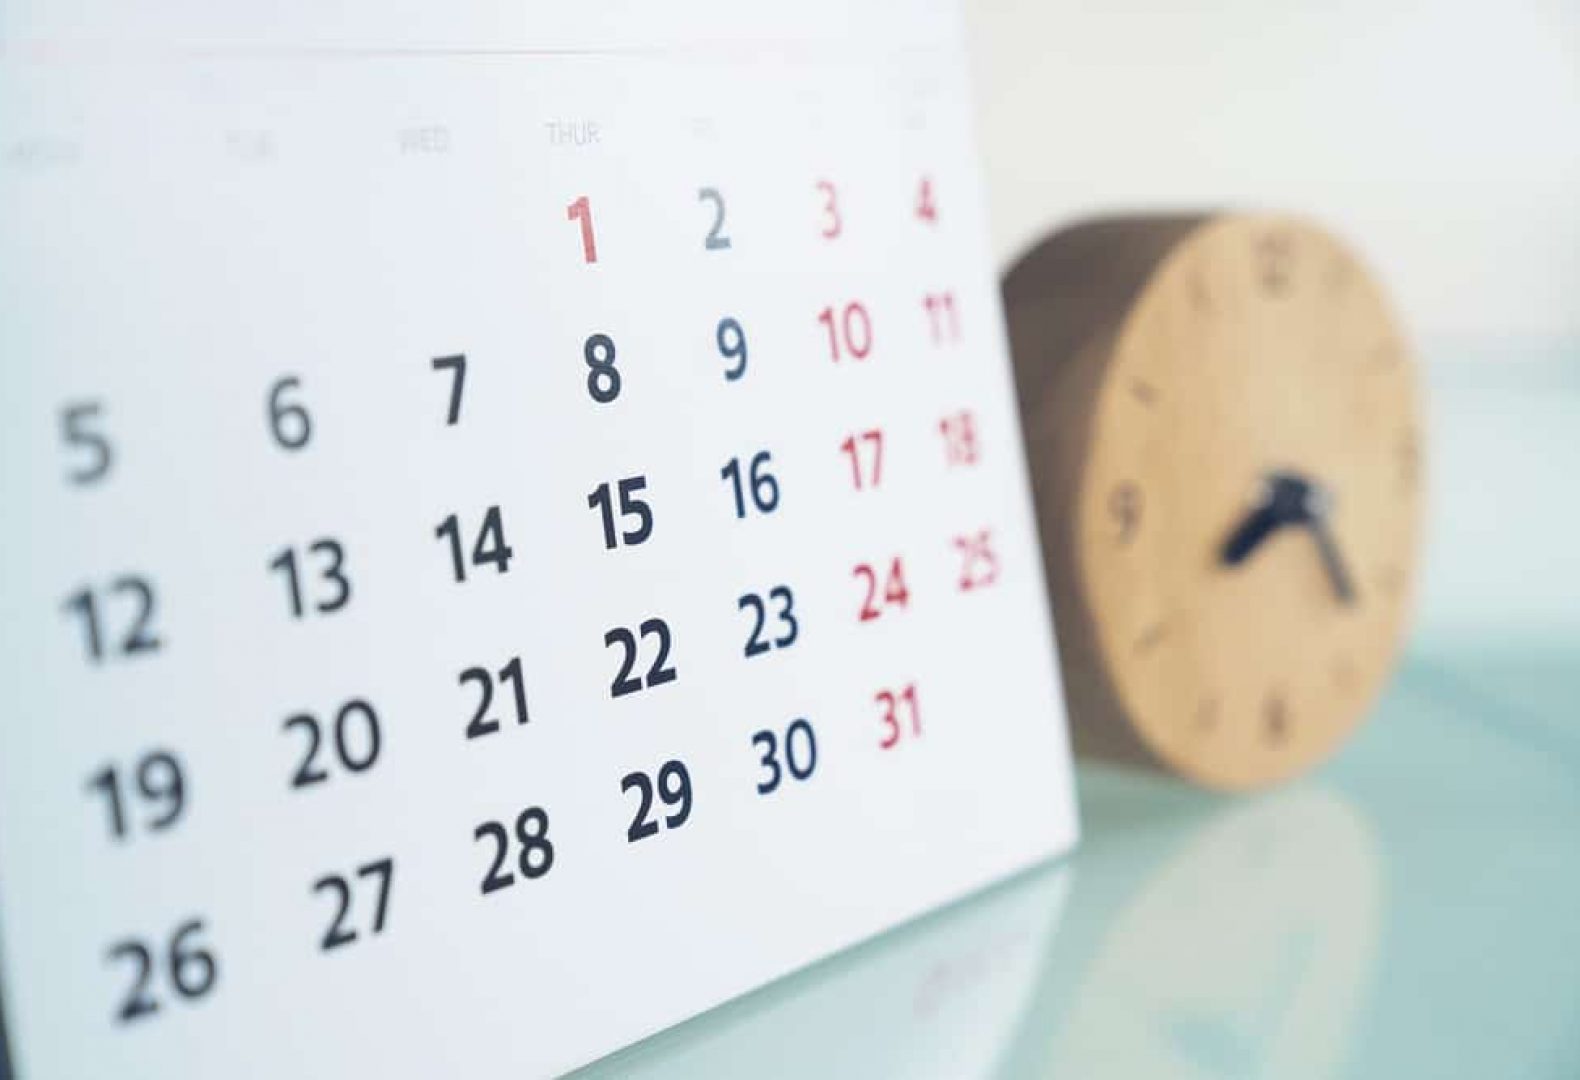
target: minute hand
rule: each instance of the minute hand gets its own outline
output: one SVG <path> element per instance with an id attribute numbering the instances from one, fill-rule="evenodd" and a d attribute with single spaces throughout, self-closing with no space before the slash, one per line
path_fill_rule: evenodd
<path id="1" fill-rule="evenodd" d="M 1309 518 L 1307 523 L 1314 537 L 1326 571 L 1336 596 L 1344 604 L 1352 604 L 1356 598 L 1352 579 L 1339 551 L 1336 541 L 1325 517 L 1318 515 Z"/>

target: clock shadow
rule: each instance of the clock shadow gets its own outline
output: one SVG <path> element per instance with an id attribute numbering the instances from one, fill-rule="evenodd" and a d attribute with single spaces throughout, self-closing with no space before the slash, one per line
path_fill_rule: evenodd
<path id="1" fill-rule="evenodd" d="M 1064 925 L 1044 960 L 1042 980 L 994 1075 L 1103 1078 L 1108 1076 L 1323 1077 L 1344 1075 L 1352 1036 L 1370 1001 L 1387 888 L 1374 824 L 1342 792 L 1315 778 L 1257 796 L 1230 798 L 1196 789 L 1151 771 L 1086 761 L 1078 769 L 1083 836 Z"/>

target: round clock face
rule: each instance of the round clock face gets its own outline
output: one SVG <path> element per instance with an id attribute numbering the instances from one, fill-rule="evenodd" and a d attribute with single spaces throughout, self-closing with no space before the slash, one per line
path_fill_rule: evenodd
<path id="1" fill-rule="evenodd" d="M 1412 363 L 1380 292 L 1362 265 L 1330 236 L 1303 223 L 1277 218 L 1233 217 L 1213 220 L 1192 231 L 1162 259 L 1120 325 L 1095 406 L 1090 444 L 1077 498 L 1077 556 L 1105 663 L 1126 714 L 1150 749 L 1179 771 L 1209 785 L 1236 788 L 1270 782 L 1298 772 L 1333 749 L 1356 723 L 1392 664 L 1404 627 L 1415 561 L 1420 495 L 1420 439 Z"/>

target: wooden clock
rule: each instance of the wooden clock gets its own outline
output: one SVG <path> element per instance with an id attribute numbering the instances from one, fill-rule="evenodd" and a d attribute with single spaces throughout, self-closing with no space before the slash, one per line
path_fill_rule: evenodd
<path id="1" fill-rule="evenodd" d="M 1077 750 L 1093 755 L 1148 762 L 1212 787 L 1240 790 L 1286 779 L 1324 758 L 1354 729 L 1395 661 L 1404 635 L 1416 564 L 1421 504 L 1421 431 L 1413 363 L 1380 286 L 1350 250 L 1310 223 L 1284 217 L 1231 214 L 1099 220 L 1064 230 L 1028 253 L 1010 272 L 1004 288 L 1024 424 Z"/>

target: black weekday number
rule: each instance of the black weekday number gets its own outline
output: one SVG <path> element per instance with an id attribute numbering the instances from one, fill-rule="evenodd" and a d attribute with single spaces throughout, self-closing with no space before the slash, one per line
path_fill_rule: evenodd
<path id="1" fill-rule="evenodd" d="M 129 968 L 133 977 L 124 992 L 114 1015 L 118 1023 L 129 1023 L 143 1020 L 158 1013 L 168 1000 L 195 1002 L 209 994 L 216 985 L 219 970 L 217 954 L 204 943 L 205 919 L 193 918 L 178 925 L 166 940 L 151 942 L 131 937 L 114 943 L 106 950 L 106 963 Z"/>
<path id="2" fill-rule="evenodd" d="M 519 657 L 514 657 L 494 673 L 482 666 L 469 667 L 461 672 L 458 678 L 460 686 L 474 685 L 478 690 L 477 702 L 465 731 L 465 737 L 469 740 L 497 733 L 502 723 L 491 711 L 496 683 L 501 689 L 508 688 L 515 722 L 518 726 L 527 724 L 530 720 L 522 661 Z"/>
<path id="3" fill-rule="evenodd" d="M 636 793 L 637 805 L 627 832 L 628 842 L 633 843 L 657 834 L 660 830 L 660 818 L 655 815 L 655 796 L 666 812 L 661 817 L 663 829 L 677 829 L 686 823 L 692 813 L 692 787 L 689 772 L 680 760 L 669 760 L 658 769 L 656 779 L 641 771 L 632 772 L 621 779 L 622 793 Z"/>
<path id="4" fill-rule="evenodd" d="M 295 451 L 305 448 L 310 442 L 313 428 L 310 415 L 296 393 L 301 387 L 301 377 L 292 375 L 280 378 L 271 385 L 267 399 L 267 416 L 269 428 L 274 441 L 284 450 Z"/>
<path id="5" fill-rule="evenodd" d="M 769 590 L 767 600 L 755 593 L 748 593 L 738 598 L 738 610 L 751 613 L 752 625 L 743 649 L 743 654 L 747 659 L 762 655 L 774 649 L 788 648 L 796 642 L 799 636 L 799 623 L 794 613 L 794 594 L 787 585 L 778 585 Z M 773 609 L 773 633 L 769 633 L 770 605 Z"/>
<path id="6" fill-rule="evenodd" d="M 153 653 L 161 648 L 162 640 L 155 628 L 156 592 L 152 582 L 138 575 L 128 574 L 113 579 L 102 590 L 86 586 L 69 595 L 62 606 L 67 614 L 76 616 L 82 627 L 84 651 L 89 662 L 98 663 L 109 657 L 132 658 Z M 114 631 L 106 635 L 106 621 L 113 621 Z"/>
<path id="7" fill-rule="evenodd" d="M 507 573 L 514 553 L 505 536 L 501 511 L 498 505 L 492 505 L 485 511 L 470 550 L 469 561 L 463 539 L 463 529 L 458 515 L 452 513 L 435 528 L 435 538 L 448 543 L 453 577 L 458 584 L 467 581 L 468 565 L 474 568 L 493 567 L 498 574 Z"/>
<path id="8" fill-rule="evenodd" d="M 720 475 L 731 487 L 736 519 L 744 519 L 751 508 L 760 514 L 770 514 L 778 508 L 780 497 L 779 484 L 770 467 L 772 460 L 771 452 L 764 450 L 753 455 L 748 467 L 743 471 L 740 457 L 733 457 L 720 471 Z"/>
<path id="9" fill-rule="evenodd" d="M 610 687 L 611 697 L 617 698 L 675 681 L 678 676 L 675 668 L 669 664 L 673 636 L 668 625 L 662 618 L 650 618 L 640 623 L 637 634 L 624 627 L 616 627 L 605 633 L 604 640 L 606 648 L 618 648 L 621 654 L 620 665 Z M 639 656 L 639 641 L 643 643 L 652 642 L 651 648 L 647 650 L 651 657 L 645 676 L 636 675 Z"/>
<path id="10" fill-rule="evenodd" d="M 554 847 L 549 837 L 549 815 L 543 807 L 529 806 L 516 816 L 512 833 L 500 822 L 486 821 L 474 828 L 474 841 L 493 848 L 488 866 L 481 883 L 480 892 L 485 895 L 514 886 L 519 878 L 533 880 L 543 877 L 552 869 L 555 855 Z"/>
<path id="11" fill-rule="evenodd" d="M 312 895 L 327 894 L 333 897 L 334 913 L 320 941 L 320 950 L 327 952 L 356 942 L 361 936 L 357 920 L 352 917 L 353 907 L 364 908 L 370 895 L 372 899 L 372 917 L 364 921 L 368 936 L 380 935 L 386 926 L 395 864 L 390 856 L 359 866 L 350 877 L 336 873 L 324 874 L 311 884 Z"/>
<path id="12" fill-rule="evenodd" d="M 309 713 L 294 714 L 283 721 L 282 732 L 299 732 L 302 749 L 289 786 L 294 789 L 307 788 L 331 779 L 331 767 L 353 774 L 366 772 L 376 764 L 382 750 L 382 739 L 379 719 L 373 706 L 365 700 L 353 699 L 340 707 L 328 726 L 332 753 L 325 755 L 325 727 L 316 716 Z M 323 760 L 326 756 L 330 760 L 327 766 Z"/>
<path id="13" fill-rule="evenodd" d="M 114 461 L 114 454 L 110 441 L 100 428 L 103 406 L 99 401 L 82 401 L 66 405 L 61 412 L 62 439 L 76 461 L 67 473 L 68 480 L 75 485 L 87 485 L 102 480 L 109 472 Z"/>
<path id="14" fill-rule="evenodd" d="M 651 537 L 654 525 L 654 517 L 650 503 L 639 494 L 647 488 L 647 479 L 643 474 L 619 479 L 612 488 L 608 482 L 599 485 L 587 497 L 588 507 L 600 513 L 605 549 L 613 549 L 623 543 L 628 546 L 640 545 Z"/>
<path id="15" fill-rule="evenodd" d="M 449 375 L 450 383 L 446 416 L 446 426 L 454 426 L 459 422 L 467 367 L 467 359 L 464 353 L 433 358 L 430 365 L 435 372 Z"/>
<path id="16" fill-rule="evenodd" d="M 741 324 L 735 317 L 724 317 L 717 323 L 715 338 L 718 351 L 727 364 L 724 375 L 727 381 L 737 381 L 746 373 L 748 361 L 748 343 Z"/>
<path id="17" fill-rule="evenodd" d="M 704 239 L 704 249 L 710 251 L 731 249 L 732 244 L 730 239 L 725 233 L 726 207 L 724 197 L 718 189 L 711 187 L 705 187 L 698 190 L 697 195 L 699 203 L 710 205 L 712 210 L 711 225 Z"/>
<path id="18" fill-rule="evenodd" d="M 115 841 L 123 840 L 137 831 L 153 833 L 167 830 L 179 821 L 186 807 L 186 788 L 183 769 L 177 755 L 167 750 L 155 750 L 142 755 L 131 768 L 122 768 L 113 763 L 107 764 L 91 775 L 86 786 L 90 792 L 101 796 L 105 803 L 110 835 Z M 136 821 L 129 821 L 128 803 L 136 807 Z"/>
<path id="19" fill-rule="evenodd" d="M 346 565 L 346 552 L 340 541 L 332 538 L 320 538 L 309 543 L 302 552 L 290 547 L 283 548 L 267 565 L 282 576 L 286 585 L 288 605 L 293 618 L 301 619 L 310 611 L 320 614 L 328 614 L 341 610 L 348 604 L 352 594 L 352 587 Z"/>
<path id="20" fill-rule="evenodd" d="M 622 376 L 616 365 L 616 353 L 615 342 L 607 335 L 598 332 L 587 338 L 584 344 L 583 355 L 587 369 L 586 384 L 589 395 L 597 404 L 609 404 L 618 398 L 622 388 Z"/>
<path id="21" fill-rule="evenodd" d="M 752 745 L 760 751 L 759 763 L 765 770 L 764 778 L 757 783 L 756 789 L 759 795 L 766 795 L 778 790 L 786 773 L 795 781 L 805 781 L 811 777 L 817 766 L 817 750 L 815 733 L 808 719 L 798 717 L 788 725 L 782 739 L 775 731 L 767 729 L 756 732 L 752 738 Z"/>

